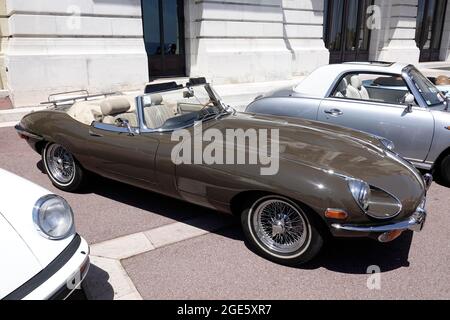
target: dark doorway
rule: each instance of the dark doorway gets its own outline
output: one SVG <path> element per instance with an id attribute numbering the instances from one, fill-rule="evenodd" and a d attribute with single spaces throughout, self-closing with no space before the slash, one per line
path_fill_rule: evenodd
<path id="1" fill-rule="evenodd" d="M 325 30 L 324 38 L 326 46 L 330 52 L 330 63 L 338 63 L 350 61 L 367 61 L 369 57 L 370 29 L 367 26 L 367 20 L 369 16 L 366 9 L 373 4 L 373 0 L 326 0 Z"/>
<path id="2" fill-rule="evenodd" d="M 185 56 L 184 33 L 184 11 L 183 0 L 142 0 L 142 10 L 145 46 L 147 50 L 150 80 L 160 77 L 181 76 L 185 76 Z"/>
<path id="3" fill-rule="evenodd" d="M 416 37 L 416 41 L 420 51 L 420 62 L 439 61 L 442 36 L 445 19 L 445 14 L 447 6 L 447 0 L 419 0 L 418 7 Z"/>

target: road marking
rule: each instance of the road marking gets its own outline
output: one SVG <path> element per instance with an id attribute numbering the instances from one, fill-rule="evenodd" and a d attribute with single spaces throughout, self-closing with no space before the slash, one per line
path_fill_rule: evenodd
<path id="1" fill-rule="evenodd" d="M 94 300 L 142 300 L 142 297 L 137 290 L 128 274 L 121 264 L 121 260 L 145 253 L 183 241 L 205 235 L 233 224 L 235 220 L 233 217 L 216 214 L 211 214 L 188 220 L 184 222 L 179 222 L 137 233 L 98 243 L 91 246 L 90 256 L 92 265 L 89 273 L 83 283 L 83 287 L 88 298 Z"/>
<path id="2" fill-rule="evenodd" d="M 102 257 L 119 260 L 125 259 L 139 254 L 145 252 L 153 250 L 155 248 L 147 237 L 142 233 L 137 233 L 122 237 L 100 243 L 92 245 L 91 248 L 91 255 L 99 257 Z"/>
<path id="3" fill-rule="evenodd" d="M 151 242 L 156 248 L 160 248 L 166 246 L 193 238 L 207 234 L 231 224 L 233 219 L 229 216 L 211 215 L 196 218 L 185 222 L 180 222 L 164 226 L 150 230 L 144 233 Z"/>

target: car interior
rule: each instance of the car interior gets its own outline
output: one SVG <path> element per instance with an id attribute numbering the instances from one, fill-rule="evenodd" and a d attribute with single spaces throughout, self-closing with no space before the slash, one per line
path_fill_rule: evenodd
<path id="1" fill-rule="evenodd" d="M 117 95 L 102 99 L 76 102 L 67 110 L 67 114 L 76 120 L 87 125 L 91 125 L 93 121 L 113 125 L 117 125 L 124 120 L 128 121 L 131 127 L 139 127 L 138 122 L 135 96 L 129 95 Z M 201 110 L 204 106 L 199 102 L 193 103 L 185 98 L 179 101 L 172 99 L 163 99 L 162 94 L 151 94 L 151 103 L 144 105 L 144 118 L 146 126 L 151 129 L 155 129 L 163 127 L 168 120 Z"/>
<path id="2" fill-rule="evenodd" d="M 378 102 L 394 104 L 403 104 L 406 96 L 409 92 L 407 85 L 401 77 L 377 74 L 349 74 L 341 80 L 332 96 L 336 98 L 344 98 Z"/>

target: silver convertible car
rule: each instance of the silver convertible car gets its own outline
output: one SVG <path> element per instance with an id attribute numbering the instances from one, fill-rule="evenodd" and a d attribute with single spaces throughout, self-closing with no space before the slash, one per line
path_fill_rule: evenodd
<path id="1" fill-rule="evenodd" d="M 395 145 L 395 151 L 411 162 L 418 168 L 433 172 L 445 184 L 450 186 L 450 113 L 446 97 L 432 82 L 413 66 L 399 63 L 373 62 L 347 63 L 323 66 L 314 71 L 297 86 L 293 88 L 281 89 L 258 97 L 247 108 L 245 112 L 297 117 L 331 123 L 367 132 L 391 140 Z"/>

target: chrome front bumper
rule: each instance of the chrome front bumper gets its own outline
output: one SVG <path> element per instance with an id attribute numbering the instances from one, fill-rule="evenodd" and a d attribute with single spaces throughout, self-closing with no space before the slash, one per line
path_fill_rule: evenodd
<path id="1" fill-rule="evenodd" d="M 426 210 L 423 208 L 418 208 L 417 211 L 406 220 L 388 224 L 373 226 L 366 226 L 338 224 L 333 224 L 332 227 L 337 230 L 341 230 L 345 231 L 365 233 L 383 233 L 392 231 L 403 230 L 411 230 L 416 232 L 420 232 L 423 228 L 426 220 L 427 214 Z"/>

